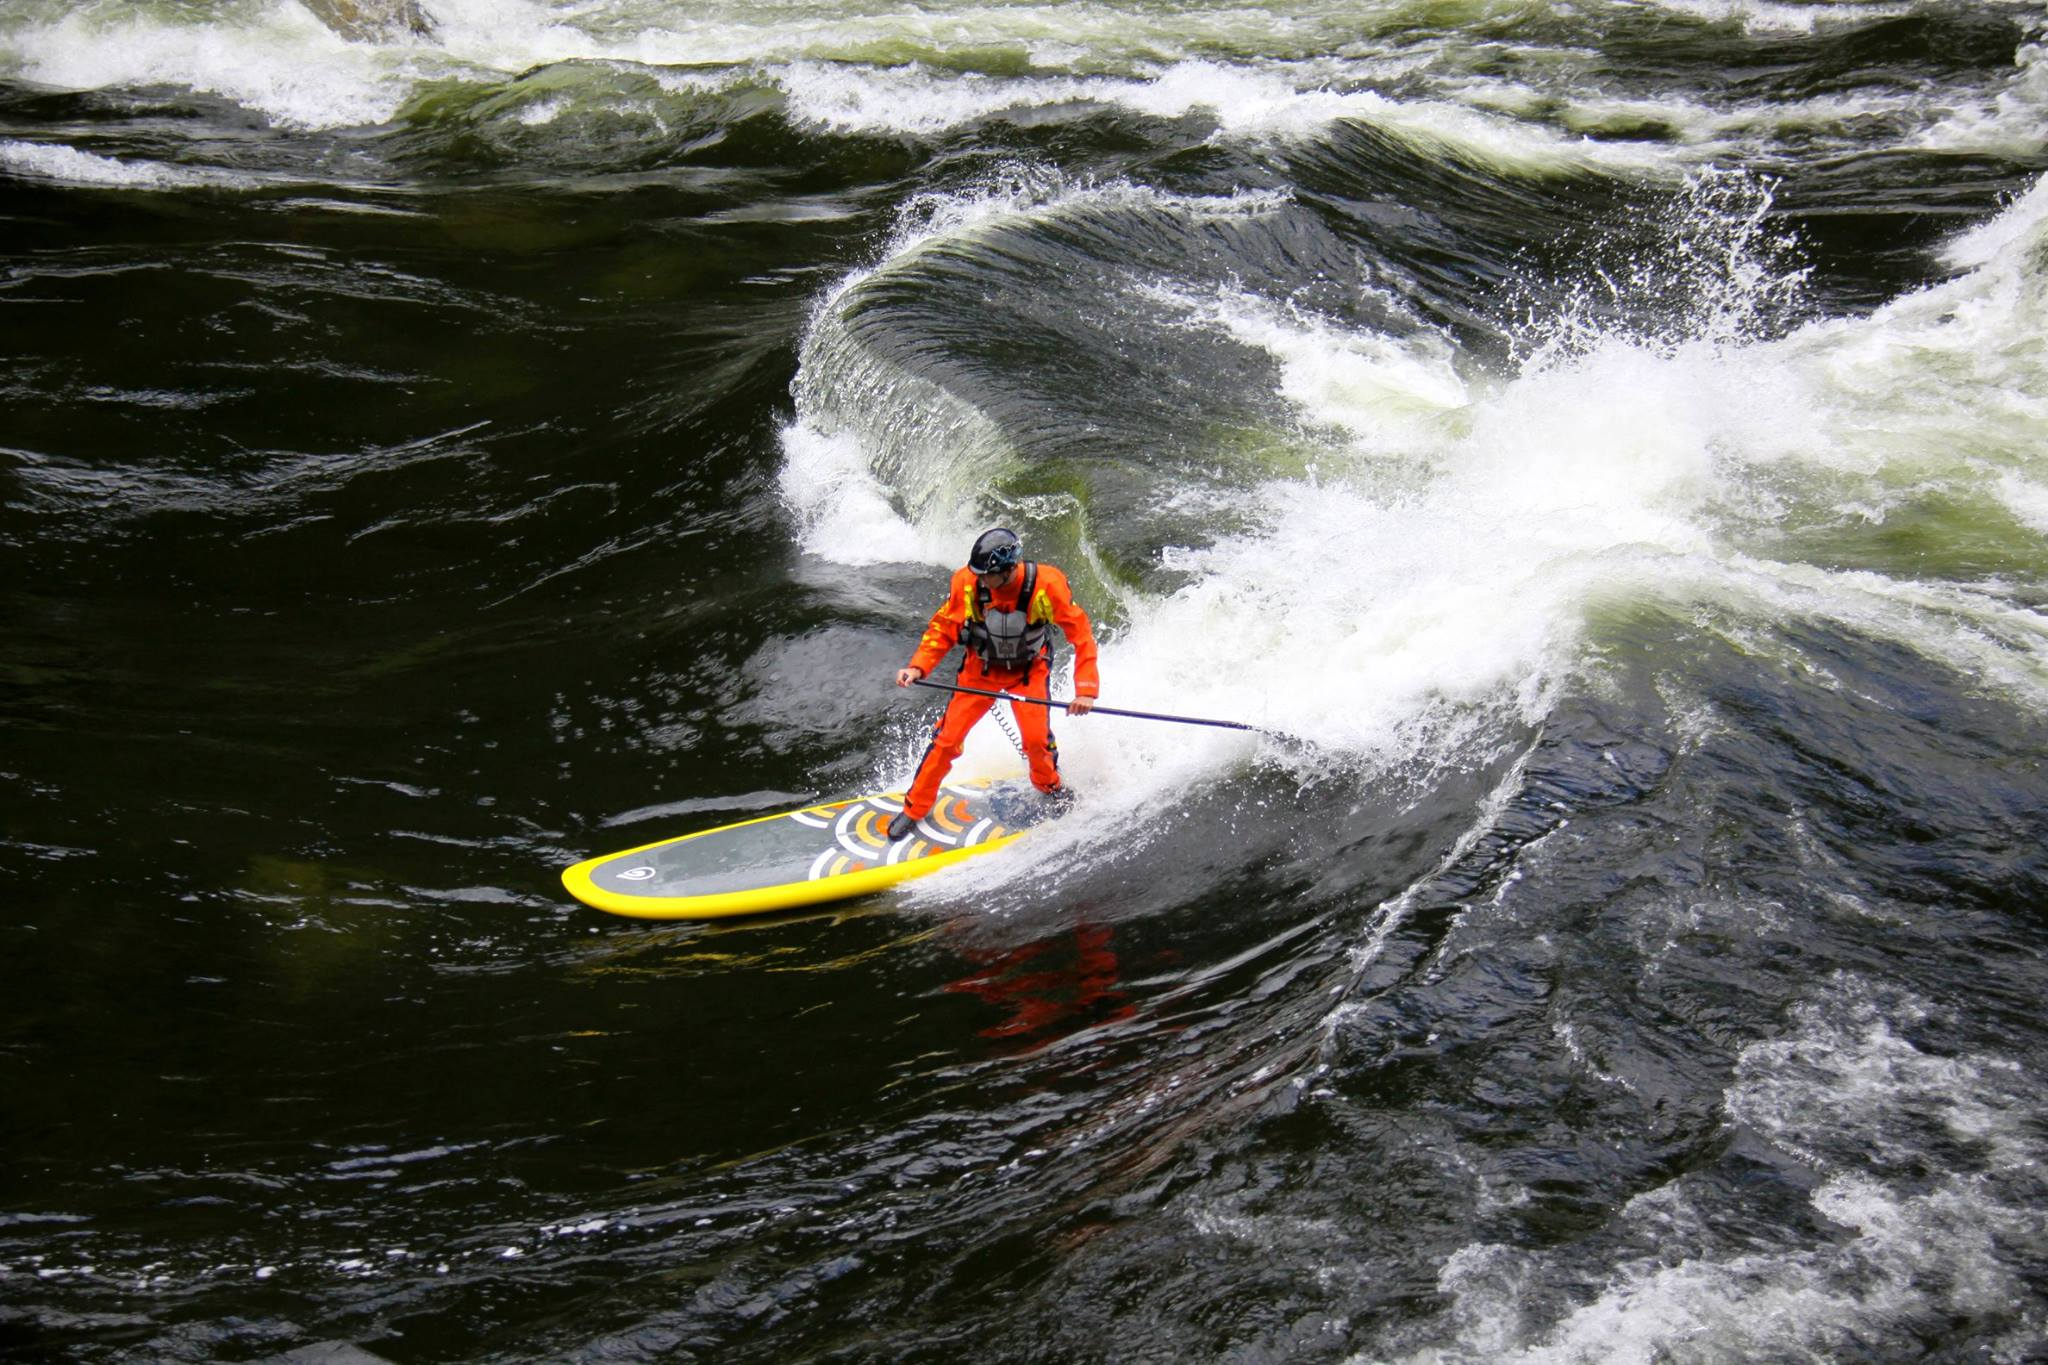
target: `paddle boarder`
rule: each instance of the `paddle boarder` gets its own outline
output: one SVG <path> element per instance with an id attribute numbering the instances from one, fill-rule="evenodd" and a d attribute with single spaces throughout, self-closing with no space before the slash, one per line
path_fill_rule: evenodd
<path id="1" fill-rule="evenodd" d="M 1065 707 L 1072 716 L 1085 715 L 1099 693 L 1096 645 L 1088 616 L 1074 600 L 1066 575 L 1054 565 L 1024 561 L 1020 538 L 1009 528 L 991 528 L 975 540 L 966 565 L 953 574 L 947 599 L 930 620 L 908 665 L 897 672 L 896 685 L 906 688 L 925 678 L 957 643 L 966 647 L 958 679 L 960 685 L 1046 699 L 1050 669 L 1051 628 L 1056 625 L 1074 649 L 1074 699 Z M 937 724 L 903 804 L 886 829 L 891 840 L 907 837 L 931 807 L 970 730 L 995 702 L 991 697 L 955 693 Z M 1070 795 L 1061 780 L 1048 706 L 1011 702 L 1033 785 L 1054 800 Z"/>

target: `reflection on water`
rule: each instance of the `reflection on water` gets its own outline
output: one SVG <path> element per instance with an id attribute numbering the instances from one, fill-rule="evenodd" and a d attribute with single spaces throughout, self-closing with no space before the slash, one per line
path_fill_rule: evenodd
<path id="1" fill-rule="evenodd" d="M 1136 1010 L 1119 986 L 1119 967 L 1110 926 L 1081 923 L 1067 935 L 1004 951 L 960 948 L 975 970 L 946 984 L 946 991 L 973 996 L 1003 1012 L 1003 1021 L 979 1030 L 981 1037 L 1014 1041 L 1021 1048 L 1044 1047 L 1077 1030 L 1130 1018 Z"/>

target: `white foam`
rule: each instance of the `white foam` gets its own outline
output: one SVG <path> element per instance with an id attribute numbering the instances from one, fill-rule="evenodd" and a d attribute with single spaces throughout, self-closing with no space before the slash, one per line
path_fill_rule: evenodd
<path id="1" fill-rule="evenodd" d="M 261 183 L 253 177 L 102 156 L 59 145 L 8 140 L 0 142 L 0 167 L 15 174 L 82 185 L 121 188 L 183 188 L 197 186 L 243 187 Z"/>
<path id="2" fill-rule="evenodd" d="M 1915 149 L 1951 154 L 1985 154 L 2023 160 L 2038 156 L 2048 145 L 2048 47 L 2032 42 L 2018 49 L 2013 77 L 1985 104 L 1975 105 L 1953 98 L 1940 106 L 1941 118 L 1908 144 Z"/>
<path id="3" fill-rule="evenodd" d="M 1995 489 L 2000 499 L 2019 521 L 2044 536 L 2048 536 L 2048 481 L 2026 477 L 2016 473 L 2007 473 L 1996 482 Z"/>
<path id="4" fill-rule="evenodd" d="M 574 5 L 557 7 L 544 0 L 428 0 L 426 7 L 434 19 L 433 47 L 479 77 L 507 76 L 560 62 L 612 60 L 680 65 L 695 60 L 684 37 L 662 27 L 645 27 L 654 17 L 634 6 L 621 11 L 608 6 Z M 614 16 L 626 20 L 632 27 L 613 30 Z"/>
<path id="5" fill-rule="evenodd" d="M 2040 1087 L 2017 1062 L 1994 1056 L 1928 1054 L 1903 1034 L 1930 1018 L 1929 1006 L 1901 992 L 1872 986 L 1841 973 L 1796 1013 L 1791 1034 L 1744 1049 L 1727 1103 L 1730 1114 L 1774 1145 L 1825 1172 L 1871 1180 L 1897 1172 L 1910 1184 L 1926 1163 L 1930 1139 L 1943 1132 L 1974 1147 L 1973 1157 L 1991 1170 L 2009 1172 L 2025 1169 L 2040 1155 L 2042 1144 L 2031 1134 L 2030 1095 Z"/>
<path id="6" fill-rule="evenodd" d="M 1948 243 L 1942 253 L 1947 265 L 1960 270 L 1973 270 L 1998 265 L 2011 272 L 2024 273 L 2032 269 L 2020 253 L 2048 238 L 2048 176 L 2044 176 L 2005 210 Z"/>
<path id="7" fill-rule="evenodd" d="M 554 95 L 535 100 L 520 107 L 515 116 L 520 123 L 529 127 L 543 127 L 553 122 L 569 109 L 571 102 L 566 96 Z"/>
<path id="8" fill-rule="evenodd" d="M 1125 75 L 996 77 L 909 65 L 883 70 L 834 62 L 796 61 L 776 70 L 796 118 L 831 131 L 936 135 L 992 115 L 1093 103 L 1158 118 L 1209 117 L 1222 140 L 1287 140 L 1319 137 L 1336 121 L 1354 121 L 1428 147 L 1450 149 L 1470 160 L 1525 175 L 1587 171 L 1662 176 L 1723 150 L 1781 136 L 1835 133 L 1862 147 L 1875 120 L 1901 124 L 1907 148 L 2031 156 L 2048 141 L 2048 64 L 2032 46 L 2021 49 L 2014 77 L 1981 105 L 1954 91 L 1945 104 L 1876 89 L 1725 108 L 1674 95 L 1650 97 L 1601 93 L 1598 75 L 1579 68 L 1545 89 L 1427 70 L 1421 58 L 1222 62 L 1188 57 Z M 1668 140 L 1602 137 L 1647 124 L 1669 130 Z M 1810 22 L 1814 7 L 1784 8 L 1788 18 Z M 1422 67 L 1410 80 L 1397 80 L 1402 65 Z M 1536 67 L 1558 57 L 1529 51 Z"/>
<path id="9" fill-rule="evenodd" d="M 1897 1334 L 1911 1339 L 1919 1322 L 1959 1317 L 2013 1324 L 1993 1358 L 2020 1358 L 2043 1324 L 2021 1308 L 2031 1297 L 2008 1249 L 2038 1240 L 2038 1168 L 2046 1153 L 2032 1122 L 2042 1099 L 2039 1079 L 2006 1057 L 1930 1054 L 1901 1034 L 1927 1020 L 1927 1006 L 1903 994 L 1838 974 L 1798 1011 L 1788 1034 L 1744 1049 L 1728 1099 L 1729 1116 L 1819 1175 L 1812 1208 L 1847 1235 L 1764 1244 L 1753 1231 L 1724 1233 L 1710 1190 L 1695 1191 L 1686 1178 L 1632 1199 L 1617 1222 L 1611 1277 L 1581 1306 L 1547 1323 L 1533 1306 L 1562 1298 L 1586 1259 L 1491 1244 L 1469 1245 L 1446 1259 L 1438 1286 L 1451 1299 L 1446 1342 L 1404 1357 L 1413 1362 L 1619 1363 L 1670 1357 L 1765 1359 L 1861 1354 Z"/>
<path id="10" fill-rule="evenodd" d="M 1198 219 L 1244 218 L 1270 213 L 1290 201 L 1287 193 L 1264 190 L 1238 190 L 1225 195 L 1203 196 L 1177 195 L 1124 181 L 1069 177 L 1058 169 L 1031 163 L 1017 163 L 962 191 L 916 195 L 903 208 L 885 250 L 886 263 L 901 264 L 932 243 L 957 240 L 987 227 L 1049 221 L 1070 213 L 1121 210 L 1169 214 Z M 849 281 L 855 286 L 869 276 L 865 272 Z M 833 290 L 835 297 L 846 294 L 847 284 Z"/>
<path id="11" fill-rule="evenodd" d="M 1804 385 L 1815 432 L 1791 461 L 1812 484 L 1812 495 L 1876 526 L 1900 511 L 1940 499 L 1960 508 L 1999 508 L 2020 527 L 2041 529 L 2040 489 L 2048 477 L 2048 364 L 2038 340 L 2048 329 L 2048 285 L 2039 262 L 2048 234 L 2048 181 L 2043 181 L 2001 214 L 1951 242 L 1945 253 L 1950 264 L 1968 273 L 1912 293 L 1864 318 L 1817 323 L 1768 352 Z M 2039 617 L 2010 603 L 1998 582 L 1949 585 L 1841 574 L 1836 580 L 1869 608 L 1874 594 L 1905 608 L 1923 631 L 1911 642 L 2039 696 L 2044 657 L 2033 637 Z M 2003 536 L 2016 574 L 2037 560 L 2039 543 L 2006 534 L 1977 512 L 1979 536 Z M 2006 644 L 1989 655 L 1974 647 L 1987 629 Z M 1787 580 L 1810 586 L 1808 572 L 1794 569 Z M 2015 643 L 2035 657 L 2016 661 L 2009 652 Z M 1858 624 L 1877 627 L 1868 611 L 1857 612 Z"/>
<path id="12" fill-rule="evenodd" d="M 1144 77 L 1057 77 L 1001 78 L 938 71 L 914 65 L 892 70 L 801 62 L 777 71 L 795 119 L 838 133 L 936 134 L 995 114 L 1081 103 L 1114 107 L 1165 120 L 1201 115 L 1215 120 L 1217 138 L 1249 140 L 1315 137 L 1341 119 L 1365 123 L 1411 141 L 1452 148 L 1471 159 L 1527 173 L 1597 170 L 1653 173 L 1673 164 L 1669 153 L 1648 145 L 1597 142 L 1448 101 L 1393 99 L 1366 88 L 1345 92 L 1322 87 L 1318 66 L 1244 66 L 1186 59 Z"/>
<path id="13" fill-rule="evenodd" d="M 408 92 L 409 81 L 388 79 L 396 64 L 384 50 L 345 41 L 298 4 L 271 0 L 247 26 L 181 22 L 143 15 L 109 21 L 103 9 L 80 10 L 50 24 L 10 34 L 10 45 L 20 54 L 22 76 L 43 84 L 73 89 L 170 85 L 216 94 L 266 114 L 281 127 L 320 128 L 381 123 L 394 115 Z"/>
<path id="14" fill-rule="evenodd" d="M 799 542 L 807 552 L 850 567 L 896 562 L 947 565 L 958 553 L 959 537 L 913 526 L 892 503 L 889 492 L 872 470 L 874 462 L 857 436 L 846 432 L 824 434 L 795 423 L 780 432 L 784 459 L 778 478 L 781 495 L 797 517 Z"/>
<path id="15" fill-rule="evenodd" d="M 1904 15 L 1913 12 L 1911 4 L 1852 0 L 1848 3 L 1772 3 L 1768 0 L 1652 0 L 1657 6 L 1691 18 L 1714 22 L 1737 22 L 1749 33 L 1811 33 L 1829 24 L 1861 24 L 1877 19 Z"/>
<path id="16" fill-rule="evenodd" d="M 880 70 L 809 62 L 790 65 L 778 74 L 793 120 L 837 133 L 904 133 L 930 136 L 995 114 L 1023 108 L 1047 108 L 1070 102 L 1097 102 L 1104 87 L 1103 82 L 1074 79 L 1002 79 L 971 73 L 957 76 L 935 73 L 918 66 Z"/>
<path id="17" fill-rule="evenodd" d="M 1237 290 L 1222 290 L 1198 297 L 1159 287 L 1151 292 L 1162 304 L 1185 311 L 1191 323 L 1220 329 L 1242 343 L 1273 355 L 1281 363 L 1281 394 L 1316 416 L 1382 448 L 1414 445 L 1437 431 L 1442 417 L 1467 405 L 1471 394 L 1456 367 L 1454 347 L 1440 332 L 1417 323 L 1412 333 L 1399 337 L 1348 330 L 1325 319 Z M 1374 301 L 1397 316 L 1408 310 L 1394 295 L 1381 293 Z"/>
<path id="18" fill-rule="evenodd" d="M 1665 357 L 1617 342 L 1567 364 L 1531 374 L 1414 419 L 1418 390 L 1401 384 L 1336 387 L 1294 381 L 1289 390 L 1356 437 L 1349 465 L 1333 453 L 1318 478 L 1273 480 L 1254 492 L 1257 528 L 1175 555 L 1198 579 L 1133 623 L 1105 659 L 1106 676 L 1171 681 L 1174 700 L 1314 737 L 1319 744 L 1393 762 L 1446 754 L 1490 731 L 1502 706 L 1526 721 L 1540 718 L 1553 684 L 1571 669 L 1589 611 L 1597 604 L 1693 577 L 1716 551 L 1705 510 L 1717 494 L 1722 444 L 1737 440 L 1756 451 L 1798 438 L 1769 404 L 1751 406 L 1773 391 L 1770 368 L 1731 367 L 1709 346 Z M 1291 336 L 1276 313 L 1234 330 L 1247 340 L 1272 327 L 1270 348 L 1288 364 L 1317 353 L 1316 323 Z M 1236 652 L 1232 669 L 1194 678 L 1178 665 L 1187 639 L 1230 639 Z M 1446 405 L 1462 391 L 1448 367 L 1422 369 L 1428 400 Z"/>

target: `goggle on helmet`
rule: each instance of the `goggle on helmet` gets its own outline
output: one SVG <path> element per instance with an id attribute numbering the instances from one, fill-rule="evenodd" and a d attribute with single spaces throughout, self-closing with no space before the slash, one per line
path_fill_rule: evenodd
<path id="1" fill-rule="evenodd" d="M 1006 528 L 995 528 L 985 532 L 976 540 L 968 558 L 968 567 L 977 574 L 1005 572 L 1017 565 L 1021 560 L 1021 541 L 1014 532 Z"/>

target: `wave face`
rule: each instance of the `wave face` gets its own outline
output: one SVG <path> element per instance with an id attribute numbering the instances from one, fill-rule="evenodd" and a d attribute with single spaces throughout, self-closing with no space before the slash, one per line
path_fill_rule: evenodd
<path id="1" fill-rule="evenodd" d="M 1060 3 L 0 0 L 0 306 L 11 320 L 0 469 L 0 862 L 15 893 L 0 926 L 13 1170 L 0 1211 L 0 1356 L 41 1359 L 1687 1362 L 2048 1356 L 2048 968 L 2039 949 L 2048 873 L 2048 50 L 2037 5 L 1989 3 Z M 830 913 L 711 925 L 627 926 L 565 902 L 555 872 L 586 855 L 908 779 L 933 714 L 888 682 L 973 535 L 995 523 L 1067 571 L 1098 622 L 1107 702 L 1254 723 L 1264 736 L 1097 717 L 1059 725 L 1075 814 L 1004 854 Z M 961 771 L 1014 772 L 1008 740 L 982 726 Z"/>

